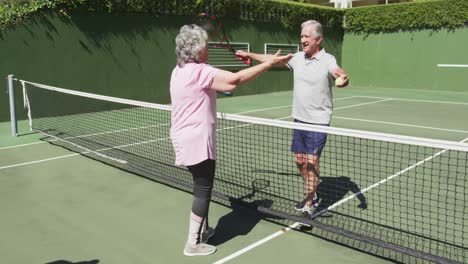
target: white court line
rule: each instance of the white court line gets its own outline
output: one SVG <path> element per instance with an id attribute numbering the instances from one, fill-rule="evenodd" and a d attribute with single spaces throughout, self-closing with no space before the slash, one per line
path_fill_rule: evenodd
<path id="1" fill-rule="evenodd" d="M 170 124 L 165 123 L 163 124 L 154 125 L 143 127 L 133 128 L 129 128 L 116 130 L 101 132 L 90 134 L 82 135 L 73 137 L 69 137 L 63 138 L 66 140 L 77 138 L 84 138 L 94 136 L 109 134 L 114 133 L 127 132 L 125 131 L 144 129 L 156 127 L 161 126 L 168 125 Z M 57 139 L 51 139 L 53 140 L 49 140 L 38 142 L 30 143 L 19 145 L 4 147 L 0 148 L 0 150 L 26 146 L 45 143 L 59 140 Z"/>
<path id="2" fill-rule="evenodd" d="M 438 67 L 455 67 L 468 68 L 468 64 L 437 64 Z"/>
<path id="3" fill-rule="evenodd" d="M 279 231 L 254 243 L 226 257 L 215 262 L 213 263 L 216 264 L 221 264 L 233 259 L 257 247 L 291 230 L 296 228 L 301 224 L 297 222 L 287 227 L 283 228 Z"/>
<path id="4" fill-rule="evenodd" d="M 34 164 L 44 162 L 55 160 L 63 158 L 66 158 L 79 155 L 84 153 L 74 153 L 72 154 L 60 156 L 55 157 L 47 159 L 39 160 L 28 162 L 17 164 L 10 165 L 6 166 L 0 167 L 0 170 L 17 167 L 21 166 Z"/>
<path id="5" fill-rule="evenodd" d="M 18 145 L 3 147 L 0 148 L 0 150 L 15 148 L 20 147 L 28 146 L 32 145 L 46 143 L 43 141 L 39 142 L 28 143 L 19 145 Z"/>
<path id="6" fill-rule="evenodd" d="M 460 102 L 443 101 L 429 100 L 408 99 L 402 98 L 390 98 L 386 97 L 368 96 L 354 96 L 357 98 L 362 98 L 381 99 L 391 99 L 397 101 L 407 101 L 412 102 L 431 103 L 449 104 L 462 105 L 468 105 L 468 103 Z"/>
<path id="7" fill-rule="evenodd" d="M 282 106 L 267 108 L 251 110 L 237 113 L 235 114 L 240 115 L 248 113 L 258 112 L 271 110 L 285 108 L 293 106 L 291 105 L 284 105 L 286 106 Z"/>
<path id="8" fill-rule="evenodd" d="M 0 166 L 0 170 L 5 169 L 16 167 L 33 164 L 44 162 L 45 162 L 58 159 L 71 157 L 80 155 L 85 154 L 94 153 L 92 154 L 100 155 L 93 152 L 103 152 L 108 150 L 125 148 L 128 147 L 139 145 L 151 143 L 155 142 L 169 139 L 169 137 L 165 137 L 167 138 L 162 138 L 134 143 L 123 145 L 112 147 L 104 148 L 96 150 L 91 151 L 87 151 L 76 153 L 65 155 L 55 157 L 46 159 L 33 161 L 24 163 L 9 165 L 1 167 Z M 77 147 L 81 148 L 83 147 L 81 147 L 77 145 Z"/>
<path id="9" fill-rule="evenodd" d="M 365 105 L 377 103 L 382 102 L 388 101 L 393 99 L 390 98 L 388 99 L 387 99 L 371 102 L 364 103 L 353 105 L 352 105 L 341 107 L 334 108 L 334 110 L 338 110 L 348 108 L 360 106 Z M 293 116 L 285 116 L 287 117 L 276 118 L 274 119 L 278 119 L 279 120 L 291 118 Z"/>
<path id="10" fill-rule="evenodd" d="M 235 114 L 240 115 L 248 113 L 259 112 L 271 110 L 285 108 L 293 106 L 291 105 L 286 105 L 282 106 L 274 107 L 269 108 L 257 109 L 246 111 L 237 113 Z M 339 100 L 355 98 L 357 96 L 352 96 L 348 97 L 342 97 L 334 99 L 334 101 L 338 101 Z"/>
<path id="11" fill-rule="evenodd" d="M 394 99 L 392 98 L 389 98 L 385 99 L 377 101 L 364 103 L 353 105 L 346 106 L 342 107 L 335 108 L 334 110 L 344 109 L 358 106 L 373 104 L 383 102 L 390 101 Z"/>
<path id="12" fill-rule="evenodd" d="M 341 119 L 358 121 L 374 123 L 386 124 L 399 126 L 403 126 L 419 128 L 434 130 L 444 131 L 460 133 L 468 133 L 468 131 L 451 129 L 447 129 L 434 127 L 423 126 L 413 125 L 401 123 L 388 122 L 375 120 L 370 120 L 354 118 L 343 117 L 337 116 L 333 116 L 333 119 Z"/>

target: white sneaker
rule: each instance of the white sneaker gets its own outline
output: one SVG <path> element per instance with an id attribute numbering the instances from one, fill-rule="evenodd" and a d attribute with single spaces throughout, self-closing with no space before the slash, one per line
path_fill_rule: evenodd
<path id="1" fill-rule="evenodd" d="M 203 243 L 199 243 L 198 245 L 192 246 L 188 244 L 186 244 L 183 252 L 185 256 L 200 256 L 209 255 L 215 252 L 217 247 Z"/>
<path id="2" fill-rule="evenodd" d="M 312 209 L 308 206 L 307 206 L 306 202 L 307 202 L 305 198 L 303 201 L 299 202 L 295 205 L 294 209 L 301 212 L 306 212 L 310 213 Z M 315 192 L 312 201 L 312 206 L 313 208 L 317 208 L 320 206 L 321 202 L 322 199 L 318 197 L 316 193 Z"/>
<path id="3" fill-rule="evenodd" d="M 320 197 L 318 197 L 317 193 L 314 193 L 314 196 L 312 201 L 312 205 L 314 208 L 318 208 L 319 207 L 322 200 Z"/>
<path id="4" fill-rule="evenodd" d="M 316 209 L 312 206 L 309 207 L 308 205 L 304 205 L 303 209 L 302 207 L 303 216 L 310 218 L 308 217 L 312 216 L 313 212 L 314 209 Z"/>

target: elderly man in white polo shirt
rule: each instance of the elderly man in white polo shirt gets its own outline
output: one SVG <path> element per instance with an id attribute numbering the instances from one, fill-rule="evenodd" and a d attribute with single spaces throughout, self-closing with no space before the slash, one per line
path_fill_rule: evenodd
<path id="1" fill-rule="evenodd" d="M 348 76 L 344 70 L 338 66 L 334 56 L 328 53 L 320 46 L 323 39 L 323 34 L 322 25 L 318 22 L 314 20 L 305 21 L 301 26 L 301 42 L 303 51 L 295 53 L 291 60 L 286 64 L 293 70 L 294 78 L 294 89 L 292 113 L 295 122 L 327 126 L 330 124 L 333 109 L 332 94 L 332 87 L 335 79 L 336 81 L 336 86 L 341 88 L 347 86 L 349 82 Z M 295 155 L 295 161 L 300 173 L 304 180 L 305 186 L 305 198 L 296 204 L 295 209 L 302 212 L 307 215 L 311 215 L 314 208 L 318 207 L 320 200 L 316 193 L 319 180 L 319 161 L 321 153 L 326 141 L 327 135 L 324 133 L 295 130 L 292 141 L 291 150 Z M 240 50 L 236 53 L 241 56 L 262 62 L 269 58 L 270 54 L 259 54 L 247 52 Z"/>

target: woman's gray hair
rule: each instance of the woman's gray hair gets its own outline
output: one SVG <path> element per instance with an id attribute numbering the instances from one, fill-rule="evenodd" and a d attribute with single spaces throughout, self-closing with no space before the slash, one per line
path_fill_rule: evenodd
<path id="1" fill-rule="evenodd" d="M 314 20 L 310 20 L 303 22 L 301 26 L 301 29 L 308 26 L 312 26 L 313 28 L 313 35 L 316 37 L 323 36 L 323 31 L 322 26 L 318 21 Z"/>
<path id="2" fill-rule="evenodd" d="M 200 59 L 199 56 L 200 51 L 206 47 L 208 38 L 206 31 L 200 27 L 194 24 L 182 26 L 175 40 L 176 46 L 175 53 L 176 51 L 177 63 L 179 66 L 183 66 L 189 62 L 199 62 Z"/>

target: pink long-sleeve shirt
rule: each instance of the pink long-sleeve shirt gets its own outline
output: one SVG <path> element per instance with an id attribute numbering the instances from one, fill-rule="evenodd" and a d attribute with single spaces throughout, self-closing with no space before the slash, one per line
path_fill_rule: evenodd
<path id="1" fill-rule="evenodd" d="M 176 157 L 175 164 L 188 166 L 197 164 L 207 159 L 216 159 L 216 129 L 217 125 L 216 112 L 216 92 L 210 89 L 217 69 L 207 64 L 201 63 L 188 63 L 183 67 L 176 66 L 172 72 L 170 84 L 170 91 L 172 107 L 171 118 L 171 137 Z"/>

